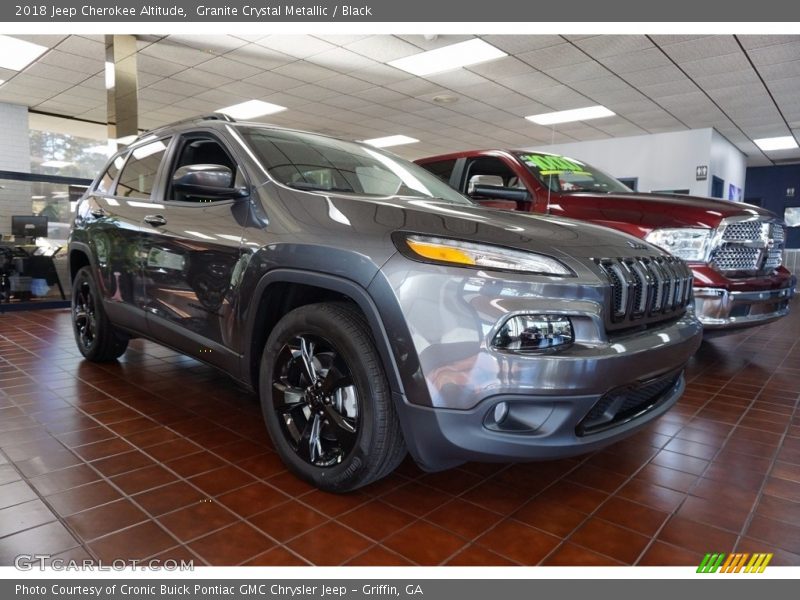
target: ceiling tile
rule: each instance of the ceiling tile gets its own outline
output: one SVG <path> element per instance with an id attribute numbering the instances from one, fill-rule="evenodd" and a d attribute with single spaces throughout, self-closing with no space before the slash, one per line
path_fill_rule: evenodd
<path id="1" fill-rule="evenodd" d="M 334 90 L 340 93 L 351 93 L 359 90 L 368 89 L 373 86 L 368 82 L 346 75 L 338 75 L 333 77 L 322 79 L 317 82 L 322 87 Z"/>
<path id="2" fill-rule="evenodd" d="M 749 63 L 743 52 L 739 52 L 718 56 L 685 62 L 681 63 L 681 68 L 692 78 L 707 76 L 735 71 L 745 70 L 749 67 Z"/>
<path id="3" fill-rule="evenodd" d="M 249 83 L 277 91 L 290 90 L 305 84 L 303 81 L 276 73 L 272 71 L 265 71 L 244 79 L 244 82 Z"/>
<path id="4" fill-rule="evenodd" d="M 260 73 L 261 69 L 243 63 L 226 57 L 216 57 L 197 66 L 196 69 L 235 79 L 244 79 Z"/>
<path id="5" fill-rule="evenodd" d="M 57 46 L 62 41 L 69 36 L 65 35 L 21 34 L 15 34 L 9 36 L 50 48 Z"/>
<path id="6" fill-rule="evenodd" d="M 24 73 L 47 79 L 51 79 L 54 81 L 77 84 L 86 79 L 90 75 L 76 71 L 52 66 L 47 64 L 36 62 L 25 69 Z"/>
<path id="7" fill-rule="evenodd" d="M 436 35 L 427 37 L 423 35 L 396 35 L 396 37 L 405 41 L 426 51 L 431 50 L 469 40 L 476 36 L 470 35 Z"/>
<path id="8" fill-rule="evenodd" d="M 516 55 L 535 50 L 564 43 L 564 39 L 558 35 L 482 35 L 481 38 L 488 43 L 510 54 L 516 54 Z"/>
<path id="9" fill-rule="evenodd" d="M 597 36 L 586 37 L 576 40 L 573 43 L 594 58 L 601 58 L 625 54 L 630 55 L 653 47 L 653 43 L 645 36 L 641 35 L 595 35 Z"/>
<path id="10" fill-rule="evenodd" d="M 755 66 L 758 67 L 796 61 L 800 61 L 800 41 L 777 45 L 772 45 L 756 49 L 749 50 L 748 55 Z"/>
<path id="11" fill-rule="evenodd" d="M 740 35 L 742 34 L 736 36 L 744 48 L 750 50 L 748 49 L 760 48 L 777 44 L 783 44 L 796 41 L 800 41 L 800 35 Z"/>
<path id="12" fill-rule="evenodd" d="M 105 60 L 105 43 L 92 40 L 76 35 L 70 35 L 58 45 L 58 50 L 63 52 L 94 59 Z"/>
<path id="13" fill-rule="evenodd" d="M 257 68 L 261 70 L 270 70 L 288 64 L 297 60 L 296 58 L 256 44 L 247 44 L 236 49 L 224 55 L 225 57 Z"/>
<path id="14" fill-rule="evenodd" d="M 616 55 L 607 57 L 600 59 L 600 62 L 613 72 L 620 74 L 625 74 L 638 71 L 647 70 L 670 66 L 670 61 L 658 48 L 647 48 L 628 54 Z"/>
<path id="15" fill-rule="evenodd" d="M 519 54 L 518 58 L 532 66 L 542 71 L 582 63 L 588 60 L 586 54 L 568 42 L 554 46 L 551 46 Z"/>
<path id="16" fill-rule="evenodd" d="M 371 36 L 348 44 L 345 47 L 350 50 L 378 62 L 383 63 L 421 52 L 420 48 L 394 36 Z"/>
<path id="17" fill-rule="evenodd" d="M 597 61 L 591 61 L 549 69 L 544 69 L 545 73 L 554 79 L 563 83 L 570 83 L 603 77 L 607 77 L 611 72 Z"/>
<path id="18" fill-rule="evenodd" d="M 705 36 L 686 41 L 664 46 L 663 51 L 671 58 L 678 63 L 742 52 L 734 36 L 728 35 L 712 35 L 710 36 Z"/>
<path id="19" fill-rule="evenodd" d="M 305 58 L 325 51 L 334 49 L 336 46 L 319 38 L 309 35 L 270 35 L 256 41 L 257 44 L 297 58 Z"/>
<path id="20" fill-rule="evenodd" d="M 307 62 L 341 73 L 348 73 L 373 66 L 378 63 L 361 55 L 341 47 L 338 47 L 331 50 L 316 54 L 307 58 Z"/>
<path id="21" fill-rule="evenodd" d="M 168 39 L 152 44 L 139 52 L 139 56 L 152 56 L 188 67 L 196 66 L 211 59 L 214 55 L 207 53 L 176 43 Z"/>
<path id="22" fill-rule="evenodd" d="M 507 56 L 467 67 L 469 71 L 473 72 L 491 79 L 496 80 L 513 77 L 520 75 L 534 73 L 534 69 L 528 64 L 512 56 Z"/>
<path id="23" fill-rule="evenodd" d="M 137 64 L 140 71 L 164 77 L 168 77 L 185 70 L 185 66 L 172 62 L 163 60 L 159 58 L 139 53 L 137 57 Z"/>
<path id="24" fill-rule="evenodd" d="M 336 76 L 337 72 L 306 61 L 297 61 L 272 70 L 272 72 L 277 74 L 307 82 L 316 82 L 320 80 Z"/>
<path id="25" fill-rule="evenodd" d="M 246 45 L 247 41 L 231 35 L 204 35 L 200 36 L 185 34 L 174 34 L 167 37 L 169 42 L 180 44 L 196 49 L 207 54 L 221 55 Z"/>
<path id="26" fill-rule="evenodd" d="M 104 70 L 105 66 L 105 62 L 103 57 L 99 57 L 95 59 L 79 56 L 56 50 L 51 50 L 41 57 L 37 62 L 53 66 L 72 70 L 92 75 Z"/>

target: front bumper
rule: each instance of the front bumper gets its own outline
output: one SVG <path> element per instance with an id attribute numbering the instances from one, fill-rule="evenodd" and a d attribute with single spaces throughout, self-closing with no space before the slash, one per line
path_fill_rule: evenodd
<path id="1" fill-rule="evenodd" d="M 601 448 L 629 435 L 661 415 L 677 402 L 684 389 L 683 367 L 699 346 L 702 336 L 701 326 L 692 315 L 688 314 L 671 324 L 626 336 L 592 349 L 590 355 L 579 358 L 564 353 L 547 356 L 504 356 L 505 372 L 513 375 L 502 387 L 486 386 L 484 398 L 466 410 L 427 407 L 404 402 L 400 412 L 409 451 L 423 469 L 433 471 L 450 468 L 469 460 L 492 461 L 543 460 L 582 454 Z M 608 424 L 586 428 L 587 419 L 594 414 L 597 423 L 598 408 L 608 406 L 618 396 L 622 403 L 655 380 L 668 382 L 654 395 L 637 400 L 618 418 L 609 417 Z M 496 407 L 505 402 L 508 409 L 500 425 L 495 421 Z M 539 384 L 537 390 L 531 379 Z"/>
<path id="2" fill-rule="evenodd" d="M 695 312 L 706 330 L 723 330 L 754 326 L 770 322 L 785 316 L 789 311 L 789 302 L 795 291 L 796 279 L 792 278 L 790 286 L 784 288 L 760 291 L 731 291 L 720 288 L 694 287 Z"/>

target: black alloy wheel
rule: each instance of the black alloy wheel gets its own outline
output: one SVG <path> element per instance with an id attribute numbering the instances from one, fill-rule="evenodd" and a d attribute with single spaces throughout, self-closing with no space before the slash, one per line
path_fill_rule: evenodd
<path id="1" fill-rule="evenodd" d="M 72 309 L 73 315 L 73 323 L 76 333 L 76 338 L 80 346 L 87 351 L 91 349 L 96 337 L 97 319 L 95 303 L 89 281 L 84 279 L 79 283 L 74 295 L 74 301 Z"/>
<path id="2" fill-rule="evenodd" d="M 360 409 L 359 404 L 360 400 L 349 367 L 330 341 L 313 335 L 298 335 L 282 347 L 276 360 L 272 383 L 274 408 L 286 440 L 302 460 L 317 467 L 328 467 L 339 464 L 354 448 L 358 433 Z"/>
<path id="3" fill-rule="evenodd" d="M 327 302 L 302 306 L 285 314 L 271 331 L 262 354 L 259 376 L 259 391 L 265 423 L 276 450 L 287 467 L 299 477 L 325 491 L 346 492 L 362 487 L 387 475 L 397 467 L 407 452 L 389 384 L 367 322 L 357 307 L 345 302 Z"/>

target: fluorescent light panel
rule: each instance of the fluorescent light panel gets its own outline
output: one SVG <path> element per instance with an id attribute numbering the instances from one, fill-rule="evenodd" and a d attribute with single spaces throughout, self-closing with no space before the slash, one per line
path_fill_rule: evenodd
<path id="1" fill-rule="evenodd" d="M 614 116 L 615 113 L 603 106 L 597 105 L 583 108 L 532 115 L 524 118 L 540 125 L 549 125 L 561 123 L 575 122 L 607 117 Z"/>
<path id="2" fill-rule="evenodd" d="M 366 140 L 363 140 L 364 143 L 380 148 L 401 145 L 415 143 L 419 142 L 419 140 L 405 135 L 393 135 Z"/>
<path id="3" fill-rule="evenodd" d="M 250 119 L 265 115 L 277 113 L 286 110 L 286 107 L 258 100 L 251 100 L 224 108 L 219 109 L 215 112 L 226 114 L 235 119 Z"/>
<path id="4" fill-rule="evenodd" d="M 480 39 L 477 38 L 454 44 L 391 61 L 387 64 L 418 76 L 424 76 L 468 66 L 507 56 L 505 52 Z"/>
<path id="5" fill-rule="evenodd" d="M 57 160 L 49 160 L 41 163 L 41 167 L 63 168 L 67 166 L 73 165 L 73 163 L 65 161 Z"/>
<path id="6" fill-rule="evenodd" d="M 793 136 L 779 136 L 781 137 L 763 138 L 753 140 L 756 145 L 763 151 L 771 151 L 791 149 L 798 148 L 798 144 Z"/>
<path id="7" fill-rule="evenodd" d="M 0 35 L 0 67 L 12 70 L 18 71 L 23 69 L 49 49 L 47 47 L 4 35 Z"/>

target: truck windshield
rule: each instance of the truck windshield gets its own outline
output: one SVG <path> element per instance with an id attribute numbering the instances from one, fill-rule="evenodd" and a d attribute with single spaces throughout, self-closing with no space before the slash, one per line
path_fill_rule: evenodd
<path id="1" fill-rule="evenodd" d="M 632 190 L 614 178 L 588 165 L 577 160 L 556 155 L 540 153 L 524 152 L 515 152 L 520 161 L 541 183 L 554 192 L 632 193 Z"/>
<path id="2" fill-rule="evenodd" d="M 238 129 L 269 174 L 281 184 L 301 190 L 346 193 L 377 197 L 403 197 L 433 199 L 464 205 L 473 205 L 472 201 L 453 189 L 423 168 L 391 154 L 364 144 L 346 141 L 315 134 L 251 126 L 245 126 Z"/>

